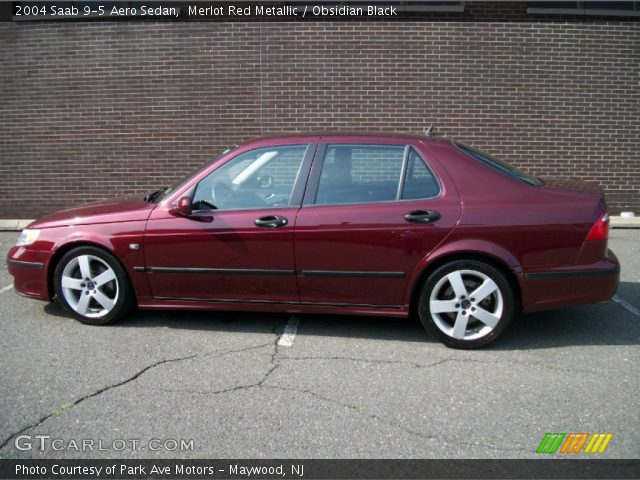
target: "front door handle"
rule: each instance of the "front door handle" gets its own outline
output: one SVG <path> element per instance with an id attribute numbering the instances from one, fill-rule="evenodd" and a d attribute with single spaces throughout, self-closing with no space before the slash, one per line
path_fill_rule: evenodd
<path id="1" fill-rule="evenodd" d="M 431 223 L 436 221 L 440 219 L 440 215 L 438 211 L 422 210 L 415 210 L 405 214 L 404 218 L 407 222 L 414 223 Z"/>
<path id="2" fill-rule="evenodd" d="M 284 227 L 288 222 L 287 218 L 280 216 L 274 215 L 269 216 L 265 216 L 257 218 L 254 222 L 256 226 L 263 228 L 277 228 Z"/>

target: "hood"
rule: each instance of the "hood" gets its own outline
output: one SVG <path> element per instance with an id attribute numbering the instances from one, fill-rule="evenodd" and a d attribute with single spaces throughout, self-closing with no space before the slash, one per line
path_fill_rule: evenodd
<path id="1" fill-rule="evenodd" d="M 71 208 L 55 212 L 44 216 L 30 224 L 28 228 L 47 228 L 74 225 L 81 225 L 101 223 L 107 223 L 124 222 L 140 220 L 146 220 L 149 216 L 156 204 L 146 202 L 140 198 L 133 197 L 122 199 L 114 198 Z"/>
<path id="2" fill-rule="evenodd" d="M 603 189 L 596 183 L 586 182 L 578 179 L 562 178 L 551 178 L 543 177 L 541 178 L 544 182 L 543 188 L 566 191 L 584 193 L 588 193 L 596 195 L 602 195 Z"/>

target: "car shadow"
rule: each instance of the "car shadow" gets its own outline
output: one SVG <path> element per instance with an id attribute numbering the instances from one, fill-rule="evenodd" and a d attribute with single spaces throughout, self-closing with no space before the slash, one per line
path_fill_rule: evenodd
<path id="1" fill-rule="evenodd" d="M 500 338 L 484 348 L 491 350 L 514 350 L 543 349 L 585 345 L 640 345 L 640 318 L 617 302 L 612 300 L 601 304 L 582 306 L 518 315 Z M 110 328 L 171 328 L 189 330 L 246 332 L 260 333 L 275 330 L 282 331 L 290 316 L 285 314 L 242 312 L 145 310 L 136 312 L 129 317 L 111 326 Z M 401 318 L 304 314 L 298 335 L 307 336 L 358 338 L 378 340 L 427 343 L 436 341 L 426 333 L 416 318 Z M 640 283 L 621 282 L 618 295 L 639 310 Z M 43 308 L 47 314 L 62 317 L 69 317 L 61 307 L 54 303 L 49 303 Z"/>

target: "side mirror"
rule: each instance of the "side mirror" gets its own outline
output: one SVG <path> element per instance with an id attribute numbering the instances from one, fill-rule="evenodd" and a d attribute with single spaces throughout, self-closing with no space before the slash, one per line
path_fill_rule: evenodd
<path id="1" fill-rule="evenodd" d="M 187 217 L 191 216 L 192 210 L 191 201 L 189 197 L 183 197 L 179 199 L 177 206 L 174 210 L 176 214 L 180 216 Z"/>

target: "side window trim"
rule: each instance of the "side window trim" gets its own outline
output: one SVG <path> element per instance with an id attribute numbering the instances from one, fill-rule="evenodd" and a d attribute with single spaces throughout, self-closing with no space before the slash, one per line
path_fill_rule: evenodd
<path id="1" fill-rule="evenodd" d="M 398 187 L 395 201 L 399 201 L 402 199 L 407 173 L 409 157 L 409 153 L 411 148 L 409 145 L 405 145 L 399 183 L 398 182 Z"/>
<path id="2" fill-rule="evenodd" d="M 301 207 L 307 186 L 309 181 L 310 173 L 315 155 L 318 148 L 318 143 L 309 143 L 306 150 L 294 182 L 292 193 L 290 198 L 289 207 Z"/>
<path id="3" fill-rule="evenodd" d="M 315 205 L 318 188 L 325 155 L 328 143 L 325 142 L 318 144 L 315 154 L 313 158 L 313 162 L 309 174 L 302 204 L 303 206 L 308 205 Z"/>

